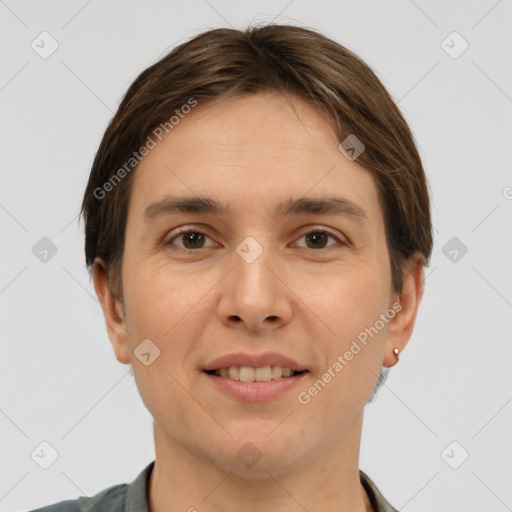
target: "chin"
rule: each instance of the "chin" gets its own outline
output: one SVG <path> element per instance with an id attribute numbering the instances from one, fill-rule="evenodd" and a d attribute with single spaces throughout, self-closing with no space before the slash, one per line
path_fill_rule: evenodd
<path id="1" fill-rule="evenodd" d="M 224 445 L 219 445 L 222 452 L 218 457 L 219 466 L 226 470 L 245 477 L 268 478 L 268 473 L 280 472 L 302 459 L 304 450 L 308 448 L 299 435 L 294 436 L 284 427 L 280 433 L 274 422 L 273 428 L 264 428 L 260 426 L 251 425 L 255 428 L 246 425 L 235 434 L 232 430 L 227 429 L 233 434 L 233 438 L 226 436 Z"/>

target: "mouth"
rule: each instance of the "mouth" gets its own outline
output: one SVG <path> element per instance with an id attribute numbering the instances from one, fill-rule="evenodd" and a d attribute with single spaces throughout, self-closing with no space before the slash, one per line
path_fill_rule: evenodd
<path id="1" fill-rule="evenodd" d="M 232 366 L 201 371 L 212 387 L 223 395 L 228 396 L 242 402 L 266 402 L 276 400 L 282 397 L 286 397 L 310 372 L 306 370 L 293 370 L 287 367 L 275 366 L 254 367 L 242 366 Z"/>
<path id="2" fill-rule="evenodd" d="M 256 354 L 252 354 L 245 352 L 238 352 L 224 355 L 206 363 L 203 368 L 202 373 L 211 387 L 225 396 L 227 395 L 240 401 L 247 401 L 260 402 L 274 400 L 288 395 L 310 372 L 305 365 L 299 363 L 282 354 L 275 352 L 267 352 Z"/>
<path id="3" fill-rule="evenodd" d="M 268 365 L 263 367 L 233 366 L 220 368 L 203 371 L 209 375 L 241 382 L 267 382 L 273 380 L 285 379 L 308 373 L 308 370 L 293 370 L 289 368 L 276 365 L 272 366 Z"/>

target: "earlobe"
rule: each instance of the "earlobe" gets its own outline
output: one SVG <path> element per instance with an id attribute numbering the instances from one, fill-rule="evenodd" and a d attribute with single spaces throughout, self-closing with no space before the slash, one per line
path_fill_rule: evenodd
<path id="1" fill-rule="evenodd" d="M 118 299 L 115 298 L 110 288 L 104 262 L 100 258 L 96 258 L 93 264 L 92 273 L 93 280 L 96 293 L 101 304 L 106 324 L 108 335 L 118 361 L 124 364 L 130 363 L 130 353 L 128 339 L 128 335 L 122 306 Z"/>
<path id="2" fill-rule="evenodd" d="M 398 361 L 398 354 L 402 353 L 413 332 L 419 306 L 423 296 L 424 288 L 424 267 L 425 261 L 423 255 L 416 253 L 405 264 L 403 287 L 401 293 L 394 299 L 400 302 L 400 310 L 390 322 L 387 334 L 385 352 L 383 360 L 383 366 L 388 367 L 394 366 Z"/>

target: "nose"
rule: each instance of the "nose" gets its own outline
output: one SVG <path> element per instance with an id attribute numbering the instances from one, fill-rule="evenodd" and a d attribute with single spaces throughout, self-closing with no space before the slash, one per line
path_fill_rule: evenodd
<path id="1" fill-rule="evenodd" d="M 286 284 L 286 270 L 282 265 L 278 265 L 276 258 L 272 256 L 270 249 L 265 249 L 259 257 L 252 261 L 245 259 L 234 251 L 233 258 L 233 268 L 222 282 L 221 297 L 218 304 L 218 314 L 221 322 L 230 327 L 256 333 L 278 329 L 289 323 L 293 312 L 293 306 L 294 294 Z"/>

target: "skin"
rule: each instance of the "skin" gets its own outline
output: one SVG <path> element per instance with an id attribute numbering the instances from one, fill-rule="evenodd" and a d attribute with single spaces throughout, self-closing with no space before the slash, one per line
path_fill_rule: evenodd
<path id="1" fill-rule="evenodd" d="M 404 349 L 411 335 L 423 292 L 423 258 L 418 253 L 407 262 L 402 294 L 393 293 L 383 217 L 373 176 L 338 150 L 339 141 L 325 116 L 296 98 L 292 103 L 280 95 L 265 93 L 197 107 L 143 159 L 136 171 L 129 208 L 122 270 L 123 302 L 114 300 L 100 258 L 93 266 L 94 285 L 104 311 L 109 337 L 119 362 L 131 365 L 141 397 L 154 419 L 156 460 L 149 487 L 151 512 L 245 510 L 362 512 L 373 510 L 359 479 L 358 466 L 364 407 L 375 386 L 382 366 L 393 366 L 397 361 L 392 348 Z M 297 388 L 267 402 L 243 402 L 220 392 L 201 371 L 207 361 L 232 352 L 260 353 L 275 350 L 306 366 L 310 371 Z M 359 205 L 367 215 L 364 223 L 353 218 L 310 214 L 273 218 L 275 205 L 290 198 L 333 196 L 333 191 Z M 353 340 L 398 300 L 402 309 L 306 406 L 298 402 L 297 393 L 308 389 L 350 347 Z M 180 213 L 145 221 L 144 208 L 165 196 L 205 195 L 230 204 L 233 213 L 223 217 L 208 213 Z M 147 337 L 160 349 L 160 355 L 149 367 L 142 364 L 132 352 Z M 249 265 L 235 250 L 250 235 L 262 246 L 263 253 Z M 263 456 L 251 469 L 245 466 L 236 455 L 250 441 Z M 202 244 L 174 236 L 180 226 L 208 235 Z M 318 248 L 306 235 L 323 226 L 340 239 L 325 238 Z"/>

